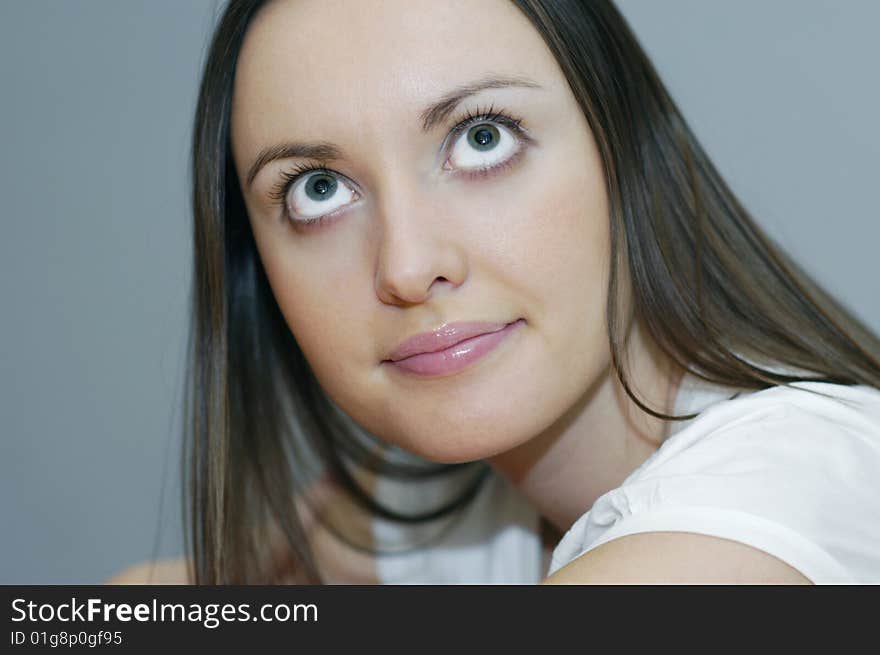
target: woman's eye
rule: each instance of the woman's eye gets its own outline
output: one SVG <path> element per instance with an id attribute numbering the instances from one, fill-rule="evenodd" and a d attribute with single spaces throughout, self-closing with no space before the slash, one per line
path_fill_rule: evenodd
<path id="1" fill-rule="evenodd" d="M 523 143 L 530 144 L 535 141 L 519 125 L 520 121 L 490 111 L 466 118 L 453 132 L 454 143 L 443 166 L 444 170 L 459 170 L 481 176 L 496 172 L 516 162 L 523 149 Z M 309 163 L 282 174 L 282 181 L 268 195 L 277 202 L 283 201 L 287 218 L 300 225 L 317 224 L 331 217 L 360 198 L 359 193 L 347 183 L 345 178 L 320 165 Z"/>
<path id="2" fill-rule="evenodd" d="M 333 213 L 357 199 L 357 194 L 346 183 L 330 172 L 317 171 L 312 173 L 304 175 L 292 185 L 287 194 L 286 205 L 290 216 L 292 220 L 305 223 L 313 222 L 328 215 Z"/>
<path id="3" fill-rule="evenodd" d="M 508 160 L 517 150 L 519 146 L 517 139 L 508 129 L 502 126 L 487 122 L 482 122 L 467 129 L 456 139 L 446 166 L 453 169 L 475 170 L 489 169 Z"/>

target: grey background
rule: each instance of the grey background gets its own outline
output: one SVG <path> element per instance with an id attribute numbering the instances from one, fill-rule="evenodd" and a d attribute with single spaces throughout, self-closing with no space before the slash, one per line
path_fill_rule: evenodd
<path id="1" fill-rule="evenodd" d="M 190 263 L 187 152 L 199 69 L 218 1 L 15 1 L 0 1 L 0 187 L 2 201 L 0 379 L 0 583 L 96 583 L 135 561 L 183 552 L 178 498 L 180 394 Z M 880 50 L 874 31 L 880 19 L 880 4 L 869 0 L 739 0 L 735 3 L 698 0 L 623 0 L 619 3 L 701 141 L 737 193 L 772 235 L 873 328 L 880 330 L 876 253 L 880 232 L 875 192 L 878 184 L 880 93 L 876 71 Z"/>

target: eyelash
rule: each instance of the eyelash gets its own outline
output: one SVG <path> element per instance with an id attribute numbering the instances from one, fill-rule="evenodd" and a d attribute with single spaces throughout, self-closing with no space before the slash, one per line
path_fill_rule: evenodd
<path id="1" fill-rule="evenodd" d="M 496 123 L 505 127 L 512 131 L 519 141 L 529 143 L 533 141 L 526 129 L 522 127 L 522 119 L 500 109 L 496 110 L 493 103 L 483 110 L 478 107 L 474 110 L 469 110 L 457 119 L 456 125 L 451 129 L 445 143 L 455 142 L 461 134 L 474 125 L 489 122 Z M 276 204 L 283 207 L 286 215 L 285 199 L 291 187 L 303 176 L 310 173 L 322 173 L 333 176 L 340 175 L 329 169 L 324 161 L 307 161 L 280 172 L 280 179 L 267 194 Z M 485 168 L 460 173 L 470 179 L 483 178 L 496 173 L 514 164 L 523 152 L 521 147 L 517 152 L 500 164 Z M 297 219 L 297 224 L 311 226 L 333 217 L 332 213 L 306 220 Z"/>

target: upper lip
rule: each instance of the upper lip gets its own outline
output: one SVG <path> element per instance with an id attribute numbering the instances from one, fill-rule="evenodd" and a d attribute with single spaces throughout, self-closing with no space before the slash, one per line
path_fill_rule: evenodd
<path id="1" fill-rule="evenodd" d="M 408 338 L 391 351 L 388 357 L 389 361 L 397 361 L 417 354 L 435 352 L 448 348 L 464 340 L 480 335 L 498 331 L 505 327 L 510 323 L 494 322 L 474 322 L 464 322 L 448 323 L 443 325 L 434 331 L 421 333 Z"/>

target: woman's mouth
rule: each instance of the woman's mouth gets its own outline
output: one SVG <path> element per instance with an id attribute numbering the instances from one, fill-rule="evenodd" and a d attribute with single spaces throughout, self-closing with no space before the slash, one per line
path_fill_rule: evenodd
<path id="1" fill-rule="evenodd" d="M 492 351 L 525 323 L 525 319 L 518 319 L 501 328 L 461 340 L 445 348 L 418 353 L 400 358 L 383 360 L 383 365 L 389 365 L 402 372 L 422 377 L 437 377 L 450 375 L 466 368 Z M 430 344 L 430 336 L 419 335 L 423 342 Z M 431 349 L 429 345 L 424 349 Z"/>

